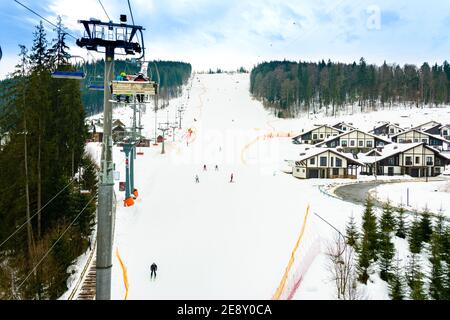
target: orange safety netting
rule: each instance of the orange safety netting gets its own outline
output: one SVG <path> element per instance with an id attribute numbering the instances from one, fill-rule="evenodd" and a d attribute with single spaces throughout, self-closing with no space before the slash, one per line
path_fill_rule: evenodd
<path id="1" fill-rule="evenodd" d="M 121 265 L 123 277 L 125 289 L 125 295 L 124 300 L 127 300 L 128 298 L 129 287 L 127 275 L 127 270 L 120 256 L 118 249 L 116 249 L 116 256 L 119 261 L 120 265 Z"/>
<path id="2" fill-rule="evenodd" d="M 257 137 L 243 148 L 241 152 L 241 162 L 244 164 L 248 164 L 245 160 L 245 153 L 257 142 L 271 139 L 276 138 L 290 138 L 294 136 L 294 133 L 290 132 L 279 132 L 273 133 L 275 132 L 272 132 L 261 135 Z"/>
<path id="3" fill-rule="evenodd" d="M 303 225 L 297 242 L 291 255 L 291 257 L 281 281 L 272 299 L 275 300 L 279 300 L 284 291 L 289 274 L 295 260 L 295 256 L 302 239 L 305 231 L 307 219 L 308 219 L 310 206 L 308 205 L 304 219 Z"/>

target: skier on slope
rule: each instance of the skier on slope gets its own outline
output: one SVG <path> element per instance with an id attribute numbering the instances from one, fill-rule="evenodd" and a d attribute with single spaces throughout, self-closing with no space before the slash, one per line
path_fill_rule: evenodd
<path id="1" fill-rule="evenodd" d="M 215 167 L 215 171 L 219 171 L 219 168 L 217 164 Z"/>
<path id="2" fill-rule="evenodd" d="M 199 178 L 197 174 L 195 177 L 196 184 L 197 183 L 199 183 Z"/>
<path id="3" fill-rule="evenodd" d="M 207 171 L 207 168 L 206 163 L 203 167 L 203 171 Z"/>
<path id="4" fill-rule="evenodd" d="M 149 278 L 153 279 L 153 276 L 156 280 L 156 276 L 157 266 L 155 263 L 153 263 L 150 268 L 151 272 L 151 277 Z"/>
<path id="5" fill-rule="evenodd" d="M 233 180 L 234 176 L 232 172 L 230 179 L 230 183 L 231 183 L 235 182 Z"/>

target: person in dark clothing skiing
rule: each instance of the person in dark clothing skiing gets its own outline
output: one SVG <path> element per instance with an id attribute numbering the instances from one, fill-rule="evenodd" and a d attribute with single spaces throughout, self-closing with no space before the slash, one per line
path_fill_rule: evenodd
<path id="1" fill-rule="evenodd" d="M 233 180 L 234 176 L 232 172 L 230 179 L 230 183 L 231 183 L 235 182 Z"/>
<path id="2" fill-rule="evenodd" d="M 199 176 L 197 175 L 196 174 L 195 179 L 196 183 L 199 183 Z"/>
<path id="3" fill-rule="evenodd" d="M 207 171 L 207 168 L 206 163 L 203 167 L 203 171 Z"/>
<path id="4" fill-rule="evenodd" d="M 150 268 L 151 272 L 151 277 L 149 278 L 153 279 L 153 276 L 156 280 L 156 276 L 157 266 L 155 263 L 153 263 Z"/>
<path id="5" fill-rule="evenodd" d="M 217 164 L 215 167 L 215 171 L 219 171 L 219 168 Z"/>

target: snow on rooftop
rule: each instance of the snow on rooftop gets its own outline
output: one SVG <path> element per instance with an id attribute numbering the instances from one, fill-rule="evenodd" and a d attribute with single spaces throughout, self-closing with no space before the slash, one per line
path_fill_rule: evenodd
<path id="1" fill-rule="evenodd" d="M 423 144 L 424 143 L 416 143 L 400 144 L 396 144 L 395 143 L 384 146 L 381 152 L 381 156 L 368 156 L 367 153 L 359 156 L 362 162 L 367 163 L 374 163 L 394 155 L 401 152 L 404 152 L 411 149 Z"/>

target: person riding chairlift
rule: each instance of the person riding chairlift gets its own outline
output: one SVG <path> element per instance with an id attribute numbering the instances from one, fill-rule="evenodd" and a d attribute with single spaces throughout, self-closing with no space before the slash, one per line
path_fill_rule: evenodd
<path id="1" fill-rule="evenodd" d="M 117 81 L 129 81 L 128 78 L 127 74 L 125 72 L 121 72 L 116 78 Z M 128 95 L 117 95 L 117 102 L 119 102 L 121 101 L 121 97 L 124 96 L 125 98 L 125 102 L 128 103 L 130 102 L 130 95 L 126 94 Z"/>
<path id="2" fill-rule="evenodd" d="M 146 82 L 149 80 L 145 78 L 143 73 L 140 72 L 136 78 L 133 80 L 136 82 Z M 139 103 L 143 103 L 144 101 L 144 94 L 137 94 L 136 96 Z"/>

